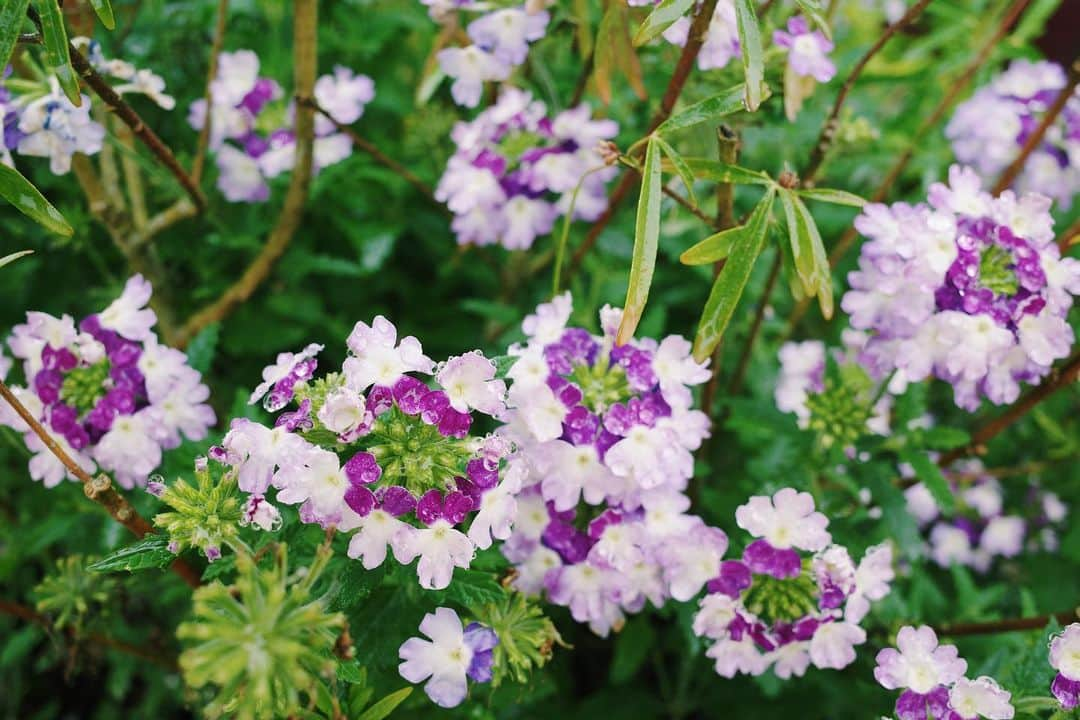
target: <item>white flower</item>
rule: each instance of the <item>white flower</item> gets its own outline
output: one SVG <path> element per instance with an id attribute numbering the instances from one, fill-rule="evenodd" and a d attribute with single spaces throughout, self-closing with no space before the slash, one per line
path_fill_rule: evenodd
<path id="1" fill-rule="evenodd" d="M 813 497 L 809 493 L 798 492 L 792 488 L 782 488 L 770 498 L 766 496 L 754 496 L 745 504 L 736 509 L 736 523 L 755 537 L 764 537 L 774 548 L 785 549 L 793 547 L 812 552 L 822 549 L 830 543 L 831 537 L 826 528 L 828 520 L 822 513 L 814 511 Z"/>
<path id="2" fill-rule="evenodd" d="M 727 535 L 721 530 L 700 523 L 695 530 L 687 534 L 670 538 L 656 549 L 657 558 L 663 567 L 665 581 L 673 598 L 680 601 L 687 601 L 696 595 L 707 582 L 719 575 L 722 557 L 728 546 Z"/>
<path id="3" fill-rule="evenodd" d="M 773 670 L 778 678 L 787 679 L 793 676 L 798 677 L 803 676 L 811 661 L 811 656 L 808 650 L 812 643 L 805 642 L 791 642 L 776 649 L 767 656 L 767 662 L 773 663 Z"/>
<path id="4" fill-rule="evenodd" d="M 35 433 L 29 431 L 25 436 L 25 441 L 28 449 L 33 455 L 29 462 L 29 472 L 32 479 L 39 481 L 47 488 L 52 488 L 60 484 L 66 476 L 73 481 L 77 480 L 51 450 L 49 450 Z M 96 467 L 93 461 L 85 454 L 72 448 L 68 443 L 66 439 L 58 434 L 52 434 L 53 440 L 75 461 L 78 466 L 88 473 L 93 473 Z"/>
<path id="5" fill-rule="evenodd" d="M 979 539 L 980 548 L 990 554 L 1008 557 L 1014 557 L 1020 554 L 1023 548 L 1026 526 L 1024 519 L 1018 516 L 999 516 L 990 520 Z"/>
<path id="6" fill-rule="evenodd" d="M 706 652 L 706 656 L 715 659 L 715 671 L 721 676 L 729 679 L 740 673 L 752 675 L 761 675 L 768 666 L 769 661 L 767 657 L 758 650 L 754 642 L 748 635 L 744 635 L 743 639 L 739 641 L 727 639 L 721 640 L 712 645 Z"/>
<path id="7" fill-rule="evenodd" d="M 708 366 L 708 361 L 699 364 L 691 355 L 691 344 L 684 338 L 678 335 L 669 335 L 662 340 L 653 355 L 652 368 L 658 379 L 662 393 L 669 404 L 674 403 L 684 406 L 689 406 L 690 392 L 688 387 L 708 381 L 711 376 Z"/>
<path id="8" fill-rule="evenodd" d="M 496 367 L 492 361 L 484 357 L 480 351 L 475 350 L 459 356 L 450 357 L 436 374 L 436 379 L 446 392 L 452 407 L 459 412 L 467 412 L 472 409 L 493 416 L 499 415 L 505 409 L 504 400 L 506 393 L 505 381 L 495 379 Z"/>
<path id="9" fill-rule="evenodd" d="M 513 485 L 505 480 L 498 485 L 484 492 L 480 500 L 478 511 L 474 517 L 467 534 L 468 538 L 480 549 L 485 549 L 491 546 L 493 539 L 505 540 L 511 536 L 511 527 L 517 515 L 518 506 Z"/>
<path id="10" fill-rule="evenodd" d="M 822 669 L 841 669 L 854 662 L 856 655 L 854 647 L 866 641 L 866 632 L 856 624 L 842 621 L 822 623 L 816 630 L 810 642 L 809 655 L 815 667 Z"/>
<path id="11" fill-rule="evenodd" d="M 626 436 L 610 447 L 605 456 L 605 462 L 615 475 L 630 479 L 641 488 L 646 490 L 666 485 L 676 486 L 679 482 L 691 476 L 693 471 L 693 456 L 679 441 L 674 432 L 658 425 L 652 428 L 636 424 Z"/>
<path id="12" fill-rule="evenodd" d="M 320 107 L 338 122 L 346 125 L 354 123 L 362 116 L 366 105 L 375 98 L 375 88 L 373 80 L 368 76 L 355 73 L 347 67 L 336 65 L 333 74 L 319 77 L 314 86 L 314 96 Z M 316 117 L 316 134 L 322 136 L 331 133 L 335 125 L 319 113 Z"/>
<path id="13" fill-rule="evenodd" d="M 361 393 L 373 384 L 390 386 L 407 372 L 433 373 L 434 362 L 423 353 L 421 343 L 413 336 L 403 337 L 398 343 L 396 327 L 382 315 L 375 317 L 371 326 L 358 321 L 346 342 L 354 355 L 344 362 L 343 368 L 349 387 Z"/>
<path id="14" fill-rule="evenodd" d="M 946 568 L 955 563 L 966 565 L 972 562 L 972 550 L 970 538 L 965 530 L 946 523 L 938 523 L 931 531 L 929 539 L 931 547 L 931 558 L 939 565 Z"/>
<path id="15" fill-rule="evenodd" d="M 523 8 L 508 8 L 483 15 L 468 25 L 468 33 L 474 42 L 484 47 L 489 47 L 494 55 L 501 60 L 512 65 L 519 65 L 525 61 L 528 51 L 528 43 L 543 38 L 549 19 L 548 12 L 529 13 Z"/>
<path id="16" fill-rule="evenodd" d="M 893 565 L 893 548 L 889 541 L 868 548 L 855 571 L 855 590 L 848 598 L 844 613 L 845 621 L 858 624 L 869 611 L 871 602 L 884 598 L 890 592 L 890 584 L 895 576 Z"/>
<path id="17" fill-rule="evenodd" d="M 583 494 L 586 502 L 592 505 L 598 505 L 618 487 L 617 481 L 601 461 L 595 447 L 591 445 L 573 445 L 561 440 L 554 440 L 539 447 L 537 456 L 542 464 L 543 479 L 540 484 L 544 499 L 552 502 L 558 512 L 573 509 Z"/>
<path id="18" fill-rule="evenodd" d="M 509 77 L 511 66 L 503 60 L 475 45 L 463 48 L 455 47 L 442 49 L 436 56 L 444 73 L 455 80 L 451 88 L 451 93 L 455 102 L 460 105 L 472 108 L 479 104 L 484 82 L 505 80 Z"/>
<path id="19" fill-rule="evenodd" d="M 949 693 L 949 706 L 962 720 L 974 720 L 980 716 L 989 720 L 1009 720 L 1014 717 L 1015 710 L 1010 701 L 1011 693 L 1003 689 L 990 677 L 982 676 L 974 680 L 963 678 L 956 681 Z"/>
<path id="20" fill-rule="evenodd" d="M 567 291 L 553 298 L 551 302 L 538 305 L 534 314 L 527 315 L 522 323 L 522 330 L 531 342 L 544 345 L 557 341 L 561 336 L 569 320 L 572 309 L 572 300 L 571 293 Z"/>
<path id="21" fill-rule="evenodd" d="M 1080 623 L 1072 623 L 1051 640 L 1049 655 L 1049 662 L 1051 666 L 1067 678 L 1074 681 L 1080 681 Z"/>
<path id="22" fill-rule="evenodd" d="M 291 463 L 284 465 L 276 475 L 274 481 L 279 490 L 277 494 L 278 501 L 287 504 L 304 503 L 317 519 L 326 523 L 336 523 L 340 521 L 345 504 L 344 496 L 351 483 L 341 467 L 339 458 L 335 453 L 314 447 Z"/>
<path id="23" fill-rule="evenodd" d="M 269 428 L 244 418 L 233 419 L 230 429 L 221 443 L 230 455 L 230 463 L 238 468 L 238 487 L 244 492 L 263 495 L 272 482 L 276 487 L 284 484 L 275 477 L 280 467 L 303 465 L 303 457 L 317 449 L 298 435 L 290 432 L 284 427 Z"/>
<path id="24" fill-rule="evenodd" d="M 172 110 L 176 104 L 175 98 L 165 93 L 165 80 L 148 69 L 135 71 L 128 84 L 117 85 L 114 89 L 118 94 L 133 93 L 144 94 L 160 107 L 166 110 Z"/>
<path id="25" fill-rule="evenodd" d="M 370 570 L 380 566 L 386 559 L 388 544 L 394 549 L 395 557 L 400 562 L 404 562 L 398 554 L 398 550 L 407 540 L 409 533 L 415 530 L 411 525 L 399 520 L 384 510 L 375 509 L 359 520 L 357 532 L 351 538 L 347 553 L 350 558 L 360 559 L 364 568 Z"/>
<path id="26" fill-rule="evenodd" d="M 516 409 L 514 414 L 524 425 L 536 440 L 542 442 L 554 440 L 563 434 L 562 423 L 566 416 L 568 409 L 546 384 L 534 384 L 526 385 L 515 383 L 510 388 L 508 399 L 510 406 Z"/>
<path id="27" fill-rule="evenodd" d="M 897 633 L 896 648 L 881 649 L 876 658 L 877 664 L 874 671 L 875 679 L 884 687 L 891 690 L 908 688 L 919 694 L 925 694 L 940 684 L 948 685 L 963 677 L 967 667 L 966 661 L 959 657 L 955 645 L 939 646 L 936 635 L 930 627 L 922 626 L 918 628 L 905 626 Z"/>
<path id="28" fill-rule="evenodd" d="M 472 660 L 473 652 L 465 642 L 464 629 L 456 612 L 450 608 L 440 607 L 433 613 L 426 614 L 418 629 L 431 640 L 414 637 L 407 640 L 399 649 L 399 656 L 403 661 L 399 666 L 400 676 L 412 683 L 419 683 L 427 680 L 425 691 L 432 701 L 444 708 L 454 707 L 463 701 L 467 693 L 467 671 Z"/>
<path id="29" fill-rule="evenodd" d="M 264 202 L 269 198 L 270 190 L 263 173 L 259 161 L 231 145 L 223 144 L 217 151 L 215 161 L 220 172 L 217 185 L 228 202 L 244 202 L 249 203 Z"/>
<path id="30" fill-rule="evenodd" d="M 155 439 L 158 430 L 155 426 L 150 408 L 145 408 L 132 415 L 115 417 L 111 428 L 98 442 L 93 451 L 94 458 L 101 467 L 114 473 L 119 484 L 128 490 L 136 485 L 144 485 L 151 472 L 161 464 L 162 448 Z"/>
<path id="31" fill-rule="evenodd" d="M 693 620 L 693 632 L 699 636 L 718 640 L 726 637 L 727 631 L 731 622 L 736 616 L 738 611 L 742 608 L 741 604 L 726 595 L 719 593 L 706 594 L 699 603 L 699 609 Z"/>
<path id="32" fill-rule="evenodd" d="M 121 336 L 134 341 L 145 341 L 154 337 L 151 329 L 156 322 L 156 314 L 146 307 L 152 293 L 151 284 L 138 274 L 129 278 L 121 295 L 99 314 L 99 320 L 102 327 L 116 331 Z"/>
<path id="33" fill-rule="evenodd" d="M 259 58 L 253 50 L 239 50 L 234 52 L 223 52 L 218 57 L 218 68 L 216 77 L 211 86 L 211 93 L 214 103 L 231 107 L 238 105 L 255 86 L 259 70 Z"/>
<path id="34" fill-rule="evenodd" d="M 456 529 L 448 522 L 440 519 L 427 528 L 414 529 L 395 540 L 395 557 L 403 564 L 410 563 L 415 557 L 420 556 L 417 572 L 421 587 L 427 589 L 440 590 L 446 588 L 451 580 L 454 567 L 467 568 L 475 553 L 475 547 L 468 537 Z"/>
<path id="35" fill-rule="evenodd" d="M 343 387 L 335 390 L 327 395 L 324 402 L 317 415 L 320 422 L 329 430 L 339 435 L 347 435 L 355 430 L 365 421 L 366 413 L 366 401 L 364 397 L 355 391 Z"/>

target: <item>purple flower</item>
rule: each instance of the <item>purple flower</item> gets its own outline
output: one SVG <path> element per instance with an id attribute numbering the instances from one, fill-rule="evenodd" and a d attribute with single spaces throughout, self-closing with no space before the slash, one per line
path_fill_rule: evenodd
<path id="1" fill-rule="evenodd" d="M 780 30 L 774 31 L 773 40 L 775 44 L 788 51 L 788 61 L 793 71 L 798 75 L 812 77 L 821 82 L 828 82 L 836 75 L 836 67 L 827 56 L 835 46 L 819 31 L 810 31 L 806 19 L 801 16 L 795 16 L 788 21 L 787 32 Z"/>

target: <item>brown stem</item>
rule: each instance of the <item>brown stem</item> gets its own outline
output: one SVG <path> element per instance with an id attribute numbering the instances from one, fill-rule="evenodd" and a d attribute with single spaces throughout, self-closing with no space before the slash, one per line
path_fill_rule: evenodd
<path id="1" fill-rule="evenodd" d="M 704 222 L 707 226 L 711 227 L 715 224 L 715 220 L 704 212 L 699 207 L 684 196 L 666 185 L 662 185 L 661 189 L 663 193 Z"/>
<path id="2" fill-rule="evenodd" d="M 61 462 L 74 477 L 82 483 L 87 497 L 103 507 L 115 520 L 123 525 L 139 538 L 154 532 L 152 525 L 121 495 L 112 486 L 110 479 L 104 474 L 94 479 L 74 461 L 64 448 L 60 446 L 32 413 L 20 402 L 3 381 L 0 381 L 0 395 L 16 412 L 38 437 L 49 451 Z M 173 570 L 194 588 L 200 585 L 199 575 L 181 559 L 177 559 L 173 564 Z"/>
<path id="3" fill-rule="evenodd" d="M 924 120 L 870 198 L 870 203 L 884 202 L 895 183 L 906 168 L 916 150 L 922 147 L 924 138 L 941 120 L 973 80 L 979 68 L 983 67 L 993 50 L 998 47 L 1009 30 L 1028 6 L 1032 0 L 1015 0 L 1005 13 L 996 30 L 958 77 L 949 83 L 949 90 L 930 114 Z M 858 237 L 858 232 L 851 224 L 845 230 L 829 254 L 830 267 L 835 268 L 850 249 Z M 790 336 L 812 302 L 811 297 L 797 302 L 789 318 L 785 338 Z"/>
<path id="4" fill-rule="evenodd" d="M 171 658 L 161 648 L 146 648 L 122 641 L 97 633 L 90 633 L 80 638 L 68 633 L 70 641 L 85 640 L 91 644 L 107 647 L 150 662 L 172 671 L 176 671 L 178 667 L 175 660 Z M 53 623 L 48 617 L 27 606 L 18 603 L 0 600 L 0 613 L 8 615 L 40 626 L 48 630 L 53 629 Z"/>
<path id="5" fill-rule="evenodd" d="M 1080 58 L 1070 66 L 1066 84 L 1044 115 L 1041 119 L 1039 124 L 1023 144 L 1018 155 L 1000 176 L 992 191 L 995 196 L 1000 195 L 1003 191 L 1011 186 L 1024 167 L 1031 154 L 1040 144 L 1048 129 L 1056 120 L 1072 96 L 1077 86 L 1080 82 Z"/>
<path id="6" fill-rule="evenodd" d="M 940 635 L 945 635 L 954 637 L 963 636 L 1002 633 L 1038 629 L 1044 628 L 1052 619 L 1063 625 L 1075 622 L 1080 618 L 1080 608 L 1073 610 L 1027 618 L 1017 618 L 976 623 L 960 623 L 935 627 L 936 632 Z"/>
<path id="7" fill-rule="evenodd" d="M 1064 231 L 1060 235 L 1057 240 L 1057 244 L 1060 252 L 1064 254 L 1072 245 L 1077 243 L 1080 238 L 1080 218 L 1078 218 Z"/>
<path id="8" fill-rule="evenodd" d="M 661 101 L 660 106 L 650 122 L 646 135 L 650 134 L 665 120 L 669 117 L 683 89 L 699 53 L 717 4 L 717 0 L 705 0 L 697 9 L 692 22 L 688 37 Z M 567 273 L 567 281 L 574 274 L 603 231 L 611 221 L 622 202 L 634 188 L 638 179 L 637 173 L 624 172 L 619 181 L 609 196 L 607 207 L 590 228 L 582 242 L 573 255 Z"/>
<path id="9" fill-rule="evenodd" d="M 317 0 L 295 0 L 294 35 L 294 84 L 297 101 L 296 118 L 296 159 L 282 209 L 265 245 L 240 278 L 216 300 L 193 315 L 179 330 L 173 344 L 181 349 L 204 328 L 227 317 L 242 303 L 248 299 L 269 275 L 275 263 L 285 251 L 296 233 L 308 198 L 312 171 L 312 155 L 314 136 L 314 112 L 309 101 L 312 96 L 316 73 L 317 43 Z"/>
<path id="10" fill-rule="evenodd" d="M 1053 371 L 1042 383 L 1025 394 L 1003 414 L 987 423 L 973 433 L 971 442 L 966 446 L 951 451 L 941 456 L 938 464 L 943 467 L 962 457 L 973 454 L 979 454 L 985 444 L 1005 430 L 1025 415 L 1038 404 L 1058 390 L 1068 386 L 1080 377 L 1080 351 L 1068 359 L 1064 365 Z"/>
<path id="11" fill-rule="evenodd" d="M 835 137 L 841 110 L 848 95 L 865 68 L 890 39 L 917 19 L 931 0 L 919 0 L 896 22 L 888 26 L 877 40 L 858 62 L 846 79 L 839 92 L 828 117 L 823 126 L 818 139 L 813 149 L 807 166 L 801 175 L 803 184 L 808 186 L 812 184 Z"/>
<path id="12" fill-rule="evenodd" d="M 736 369 L 732 377 L 729 388 L 729 395 L 735 395 L 740 391 L 752 354 L 753 348 L 763 323 L 765 313 L 769 305 L 770 297 L 778 279 L 782 264 L 783 252 L 778 248 L 751 326 L 750 331 L 740 355 Z"/>
<path id="13" fill-rule="evenodd" d="M 196 149 L 191 172 L 191 178 L 197 185 L 201 180 L 203 175 L 212 127 L 212 114 L 210 110 L 212 102 L 212 89 L 218 70 L 218 58 L 222 49 L 226 30 L 229 0 L 219 0 L 217 11 L 215 30 L 209 57 L 207 77 L 204 98 L 206 111 L 203 126 L 198 137 Z"/>
<path id="14" fill-rule="evenodd" d="M 200 211 L 206 208 L 206 199 L 196 182 L 184 170 L 176 159 L 172 151 L 141 118 L 94 69 L 87 59 L 72 45 L 69 50 L 73 68 L 95 92 L 130 129 L 151 152 L 177 179 Z"/>
<path id="15" fill-rule="evenodd" d="M 436 206 L 445 214 L 450 215 L 449 211 L 444 204 L 435 199 L 432 189 L 404 165 L 383 153 L 376 145 L 362 136 L 350 126 L 338 121 L 317 103 L 314 98 L 306 98 L 298 101 L 327 118 L 341 132 L 347 135 L 355 146 L 371 156 L 375 161 L 399 175 L 423 195 L 430 202 Z"/>

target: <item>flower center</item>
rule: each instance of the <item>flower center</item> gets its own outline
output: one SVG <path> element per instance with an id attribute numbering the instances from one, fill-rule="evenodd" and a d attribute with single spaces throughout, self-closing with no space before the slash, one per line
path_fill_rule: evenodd
<path id="1" fill-rule="evenodd" d="M 803 573 L 794 578 L 780 579 L 767 575 L 754 575 L 752 584 L 744 597 L 744 606 L 769 626 L 773 626 L 778 621 L 791 623 L 817 611 L 817 586 L 804 565 Z"/>
<path id="2" fill-rule="evenodd" d="M 65 375 L 60 392 L 60 396 L 63 401 L 75 408 L 80 416 L 84 413 L 90 411 L 104 394 L 106 381 L 109 377 L 110 364 L 108 360 L 103 360 L 94 365 L 74 368 Z"/>
<path id="3" fill-rule="evenodd" d="M 582 363 L 575 365 L 568 379 L 579 387 L 582 393 L 582 404 L 597 412 L 602 412 L 613 405 L 627 400 L 633 396 L 625 371 L 620 365 L 611 366 L 601 358 L 591 366 Z"/>
<path id="4" fill-rule="evenodd" d="M 454 478 L 462 475 L 472 454 L 465 440 L 443 436 L 435 426 L 423 423 L 420 417 L 407 415 L 396 407 L 380 415 L 372 431 L 364 440 L 370 444 L 367 449 L 376 458 L 383 470 L 380 483 L 388 485 L 402 485 L 418 497 L 431 489 L 445 490 L 455 487 Z"/>

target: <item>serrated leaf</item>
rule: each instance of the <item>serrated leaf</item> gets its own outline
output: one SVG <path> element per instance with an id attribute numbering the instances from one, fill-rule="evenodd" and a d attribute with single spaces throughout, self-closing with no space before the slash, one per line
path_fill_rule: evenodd
<path id="1" fill-rule="evenodd" d="M 455 571 L 451 584 L 446 589 L 430 593 L 441 604 L 454 603 L 471 608 L 494 602 L 500 602 L 507 594 L 493 573 L 467 569 Z"/>
<path id="2" fill-rule="evenodd" d="M 837 204 L 860 208 L 866 205 L 866 200 L 854 194 L 840 190 L 832 189 L 806 189 L 797 191 L 801 197 L 809 199 L 833 204 Z"/>
<path id="3" fill-rule="evenodd" d="M 890 538 L 895 542 L 901 553 L 910 558 L 918 557 L 923 554 L 923 541 L 917 522 L 908 510 L 905 495 L 892 483 L 895 475 L 891 468 L 881 468 L 877 465 L 868 465 L 867 483 L 875 502 L 882 510 L 882 520 Z"/>
<path id="4" fill-rule="evenodd" d="M 610 105 L 613 71 L 617 69 L 625 76 L 637 96 L 644 100 L 647 96 L 642 80 L 640 64 L 629 36 L 628 7 L 625 2 L 610 2 L 602 19 L 596 35 L 594 57 L 594 78 L 597 88 L 597 93 L 605 105 Z"/>
<path id="5" fill-rule="evenodd" d="M 0 268 L 1 268 L 27 255 L 33 254 L 34 250 L 25 250 L 12 253 L 1 258 L 0 259 Z"/>
<path id="6" fill-rule="evenodd" d="M 16 46 L 30 0 L 3 0 L 0 4 L 0 68 L 6 67 Z"/>
<path id="7" fill-rule="evenodd" d="M 0 195 L 21 212 L 52 232 L 69 238 L 74 231 L 57 209 L 50 204 L 34 186 L 15 169 L 0 163 Z"/>
<path id="8" fill-rule="evenodd" d="M 676 21 L 687 13 L 697 0 L 663 0 L 646 18 L 634 36 L 633 45 L 638 46 L 643 45 L 662 33 Z"/>
<path id="9" fill-rule="evenodd" d="M 387 717 L 403 702 L 408 698 L 414 688 L 406 687 L 384 697 L 366 710 L 356 720 L 383 720 Z"/>
<path id="10" fill-rule="evenodd" d="M 721 183 L 766 185 L 770 186 L 774 184 L 772 179 L 765 173 L 707 158 L 698 158 L 693 157 L 684 159 L 696 178 Z"/>
<path id="11" fill-rule="evenodd" d="M 366 672 L 355 660 L 347 662 L 338 662 L 336 670 L 336 675 L 339 680 L 349 684 L 362 684 L 366 682 Z"/>
<path id="12" fill-rule="evenodd" d="M 635 227 L 635 237 L 628 288 L 623 314 L 616 340 L 617 344 L 625 344 L 633 337 L 647 301 L 655 266 L 659 242 L 660 225 L 661 185 L 660 151 L 654 137 L 650 137 L 646 147 L 645 159 L 641 171 L 641 189 L 639 197 Z"/>
<path id="13" fill-rule="evenodd" d="M 669 144 L 659 136 L 654 136 L 654 140 L 659 146 L 663 153 L 669 160 L 682 181 L 687 191 L 690 202 L 696 206 L 697 201 L 693 186 L 694 184 L 694 176 L 689 166 L 681 155 Z"/>
<path id="14" fill-rule="evenodd" d="M 87 565 L 87 570 L 102 573 L 107 573 L 125 571 L 131 572 L 148 569 L 164 568 L 176 559 L 176 555 L 168 550 L 169 540 L 167 536 L 154 534 L 146 537 L 130 545 L 124 547 L 96 562 Z"/>
<path id="15" fill-rule="evenodd" d="M 679 261 L 687 265 L 699 265 L 715 263 L 728 257 L 735 246 L 746 241 L 750 227 L 747 224 L 719 232 L 708 237 L 683 252 Z"/>
<path id="16" fill-rule="evenodd" d="M 111 5 L 110 0 L 90 0 L 91 5 L 104 26 L 109 30 L 115 29 L 115 21 L 113 11 Z"/>
<path id="17" fill-rule="evenodd" d="M 807 16 L 818 29 L 830 40 L 832 39 L 831 30 L 828 20 L 818 0 L 796 0 L 796 3 L 803 14 Z"/>
<path id="18" fill-rule="evenodd" d="M 937 464 L 931 460 L 925 452 L 909 448 L 900 449 L 899 455 L 901 460 L 913 468 L 917 478 L 926 486 L 944 515 L 951 516 L 955 511 L 955 499 L 946 479 Z"/>
<path id="19" fill-rule="evenodd" d="M 694 342 L 693 355 L 701 363 L 710 356 L 722 337 L 747 284 L 755 262 L 760 254 L 767 236 L 774 195 L 771 188 L 755 208 L 747 224 L 746 239 L 736 245 L 715 282 L 705 306 Z"/>
<path id="20" fill-rule="evenodd" d="M 745 96 L 747 109 L 752 112 L 757 110 L 763 100 L 764 70 L 764 62 L 761 35 L 753 0 L 734 0 L 738 33 L 745 76 Z"/>
<path id="21" fill-rule="evenodd" d="M 744 100 L 745 94 L 745 85 L 740 84 L 721 93 L 688 106 L 674 114 L 658 126 L 655 132 L 664 135 L 703 123 L 716 120 L 746 109 Z"/>
<path id="22" fill-rule="evenodd" d="M 43 39 L 47 60 L 51 69 L 68 99 L 77 107 L 82 103 L 78 79 L 71 64 L 69 53 L 70 48 L 62 11 L 57 0 L 31 0 L 41 19 Z"/>

